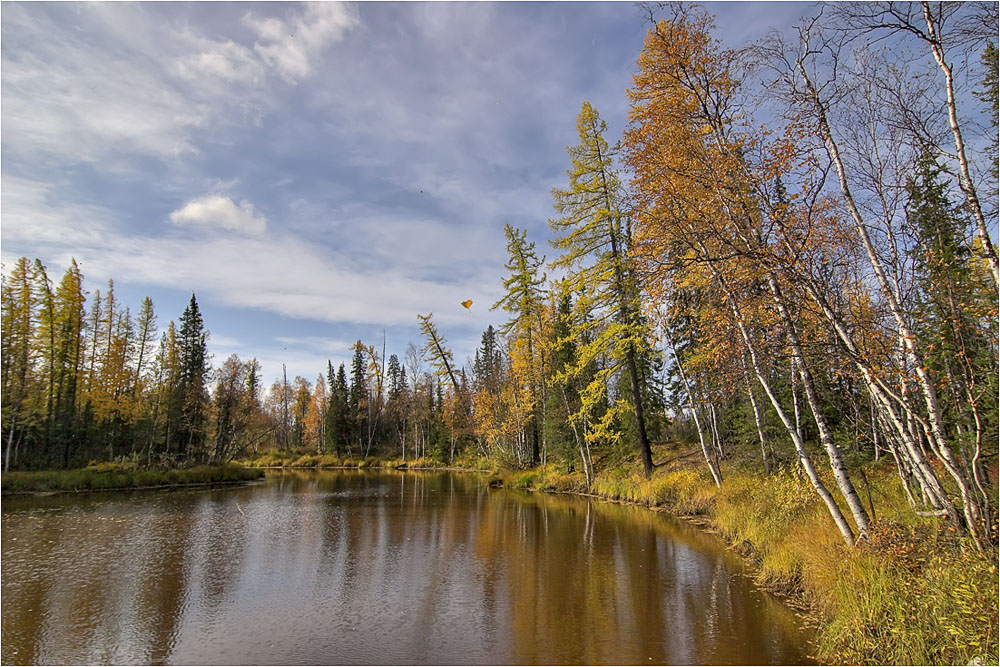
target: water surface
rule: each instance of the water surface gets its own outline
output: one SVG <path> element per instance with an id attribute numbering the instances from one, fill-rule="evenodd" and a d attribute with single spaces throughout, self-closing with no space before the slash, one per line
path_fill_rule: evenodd
<path id="1" fill-rule="evenodd" d="M 790 609 L 752 585 L 740 561 L 715 538 L 672 518 L 644 510 L 569 497 L 491 489 L 477 475 L 323 471 L 274 473 L 252 486 L 3 499 L 2 518 L 2 659 L 3 664 L 104 663 L 183 664 L 725 664 L 807 663 L 808 636 Z"/>

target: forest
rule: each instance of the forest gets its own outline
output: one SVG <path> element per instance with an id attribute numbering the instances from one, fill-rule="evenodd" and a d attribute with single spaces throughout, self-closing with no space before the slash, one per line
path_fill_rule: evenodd
<path id="1" fill-rule="evenodd" d="M 874 512 L 859 480 L 873 463 L 891 467 L 915 517 L 939 516 L 983 552 L 997 547 L 998 321 L 997 196 L 997 5 L 988 2 L 825 5 L 790 38 L 775 35 L 748 47 L 728 49 L 713 38 L 712 17 L 693 6 L 671 6 L 653 13 L 628 96 L 631 112 L 622 137 L 611 137 L 597 110 L 584 101 L 577 120 L 579 143 L 568 148 L 568 182 L 554 190 L 548 257 L 519 229 L 507 225 L 505 296 L 492 306 L 500 323 L 485 330 L 474 359 L 459 364 L 430 313 L 417 315 L 424 338 L 387 357 L 384 341 L 357 341 L 351 363 L 263 386 L 258 360 L 232 356 L 213 367 L 206 348 L 208 332 L 195 295 L 177 321 L 162 326 L 148 297 L 133 311 L 115 297 L 114 282 L 88 295 L 75 260 L 58 280 L 40 260 L 21 259 L 3 275 L 2 392 L 4 469 L 70 467 L 123 458 L 149 466 L 244 460 L 269 451 L 452 461 L 471 456 L 514 471 L 544 465 L 582 473 L 590 486 L 599 459 L 637 460 L 648 479 L 658 466 L 652 447 L 680 441 L 697 444 L 708 483 L 723 488 L 728 459 L 763 478 L 789 466 L 805 476 L 847 546 L 868 535 Z"/>

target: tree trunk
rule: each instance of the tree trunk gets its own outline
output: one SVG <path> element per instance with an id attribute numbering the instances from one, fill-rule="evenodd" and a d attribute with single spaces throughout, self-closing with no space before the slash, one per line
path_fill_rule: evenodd
<path id="1" fill-rule="evenodd" d="M 710 454 L 705 441 L 704 433 L 704 429 L 698 416 L 698 412 L 694 403 L 694 395 L 673 342 L 670 336 L 666 331 L 664 326 L 665 339 L 673 354 L 678 371 L 688 397 L 690 407 L 695 423 L 702 452 L 717 487 L 722 487 L 722 477 L 721 472 Z"/>
<path id="2" fill-rule="evenodd" d="M 14 419 L 12 418 L 6 449 L 4 467 L 4 473 L 10 472 L 9 471 L 11 456 L 11 450 L 13 442 L 15 428 L 14 423 Z"/>
<path id="3" fill-rule="evenodd" d="M 995 290 L 1000 284 L 1000 264 L 997 252 L 992 242 L 975 186 L 971 177 L 963 137 L 958 120 L 952 68 L 946 62 L 937 23 L 933 20 L 929 3 L 925 1 L 921 3 L 930 38 L 929 42 L 935 59 L 945 76 L 948 117 L 954 139 L 959 166 L 959 185 L 967 200 L 968 208 L 975 218 L 978 235 L 982 245 L 982 253 L 989 262 Z"/>
<path id="4" fill-rule="evenodd" d="M 762 459 L 766 475 L 771 473 L 767 452 L 760 410 L 753 390 L 747 368 L 745 351 L 741 351 L 740 358 L 745 384 L 751 404 L 757 431 L 761 447 Z"/>
<path id="5" fill-rule="evenodd" d="M 808 99 L 815 106 L 820 132 L 835 167 L 843 197 L 893 318 L 904 338 L 906 352 L 917 375 L 927 411 L 928 440 L 936 454 L 959 488 L 968 532 L 979 550 L 985 549 L 984 534 L 985 527 L 979 504 L 969 488 L 969 482 L 962 473 L 943 431 L 940 406 L 935 386 L 916 348 L 917 337 L 911 329 L 903 311 L 889 283 L 881 260 L 877 254 L 861 213 L 856 204 L 848 183 L 846 170 L 827 118 L 827 110 L 806 70 L 801 57 L 796 64 L 808 92 Z"/>
<path id="6" fill-rule="evenodd" d="M 756 352 L 744 323 L 742 314 L 734 295 L 723 277 L 709 259 L 707 264 L 725 292 L 738 329 L 742 338 L 756 376 L 793 441 L 801 464 L 817 492 L 820 496 L 848 546 L 853 546 L 855 542 L 853 531 L 833 497 L 820 478 L 805 447 L 801 437 L 778 400 L 762 370 L 759 365 Z M 702 244 L 701 248 L 706 256 L 711 256 Z"/>
<path id="7" fill-rule="evenodd" d="M 786 306 L 785 300 L 773 272 L 768 274 L 768 284 L 783 323 L 783 327 L 792 349 L 794 359 L 800 375 L 807 400 L 819 433 L 820 441 L 827 453 L 836 482 L 851 511 L 860 534 L 865 535 L 869 529 L 869 517 L 851 480 L 846 466 L 833 438 L 831 430 L 822 411 L 811 373 L 806 363 L 796 329 Z"/>

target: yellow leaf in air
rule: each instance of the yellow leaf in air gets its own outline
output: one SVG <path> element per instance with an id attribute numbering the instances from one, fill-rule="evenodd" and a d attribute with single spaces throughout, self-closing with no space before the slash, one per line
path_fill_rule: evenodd
<path id="1" fill-rule="evenodd" d="M 470 308 L 473 302 L 471 299 L 461 302 L 461 305 L 467 309 L 471 309 Z"/>

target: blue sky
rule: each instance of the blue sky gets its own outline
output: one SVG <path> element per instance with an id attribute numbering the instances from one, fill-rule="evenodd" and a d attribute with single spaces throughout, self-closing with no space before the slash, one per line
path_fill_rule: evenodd
<path id="1" fill-rule="evenodd" d="M 408 342 L 421 343 L 415 314 L 430 312 L 461 363 L 472 355 L 484 328 L 505 318 L 487 309 L 502 295 L 505 222 L 526 229 L 541 253 L 552 256 L 547 244 L 552 187 L 566 185 L 567 145 L 577 143 L 575 120 L 583 100 L 592 102 L 608 122 L 611 142 L 619 137 L 627 114 L 626 93 L 645 32 L 644 16 L 633 3 L 129 3 L 4 3 L 2 10 L 2 259 L 7 271 L 18 256 L 42 259 L 56 281 L 75 256 L 92 292 L 113 277 L 118 298 L 135 309 L 146 294 L 154 300 L 161 328 L 180 315 L 193 290 L 198 295 L 216 365 L 231 353 L 260 359 L 269 383 L 282 371 L 312 379 L 331 361 L 347 361 L 354 340 L 380 345 L 384 328 L 388 353 L 403 355 Z M 717 17 L 718 37 L 733 47 L 758 39 L 771 27 L 786 28 L 811 7 L 803 3 L 705 3 Z"/>

